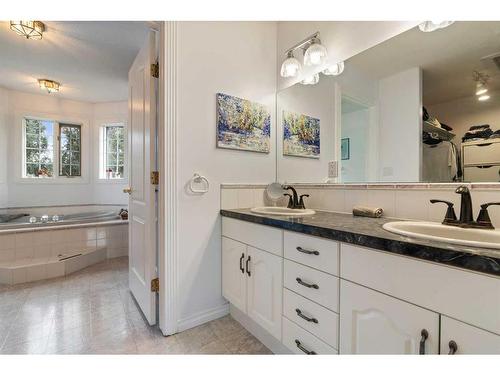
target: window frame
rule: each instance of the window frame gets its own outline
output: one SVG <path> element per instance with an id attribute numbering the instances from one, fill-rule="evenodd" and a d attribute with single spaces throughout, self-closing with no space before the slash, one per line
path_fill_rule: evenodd
<path id="1" fill-rule="evenodd" d="M 82 177 L 82 160 L 83 162 L 82 155 L 83 151 L 82 150 L 82 124 L 74 124 L 59 122 L 54 122 L 57 124 L 58 130 L 57 142 L 58 146 L 57 148 L 58 156 L 57 160 L 58 166 L 58 177 L 64 177 L 69 178 Z M 62 169 L 63 165 L 62 160 L 62 152 L 61 133 L 61 129 L 64 127 L 71 128 L 75 128 L 79 130 L 80 134 L 79 146 L 79 150 L 78 152 L 80 156 L 79 169 L 79 174 L 72 175 L 74 174 L 68 175 L 62 174 Z M 70 174 L 71 172 L 71 166 L 73 165 L 70 160 Z M 75 152 L 70 149 L 69 153 Z"/>
<path id="2" fill-rule="evenodd" d="M 127 161 L 128 155 L 127 151 L 128 137 L 128 131 L 126 121 L 114 120 L 116 121 L 101 121 L 98 130 L 99 153 L 98 158 L 99 162 L 98 167 L 98 181 L 109 183 L 112 182 L 123 183 L 128 178 L 127 173 Z M 107 147 L 107 129 L 108 129 L 113 127 L 119 127 L 123 129 L 123 144 L 124 148 L 123 155 L 123 172 L 122 177 L 108 178 L 106 174 L 107 160 L 107 156 L 108 152 Z M 117 168 L 119 165 L 117 160 L 117 162 Z"/>
<path id="3" fill-rule="evenodd" d="M 80 176 L 71 177 L 59 176 L 59 153 L 60 143 L 58 139 L 59 129 L 59 124 L 70 125 L 79 125 L 81 130 L 80 135 L 80 145 L 81 149 L 89 150 L 88 120 L 82 118 L 61 116 L 56 114 L 33 111 L 16 111 L 14 116 L 15 124 L 22 124 L 15 127 L 13 142 L 14 154 L 15 161 L 14 165 L 19 167 L 14 168 L 15 183 L 32 184 L 32 183 L 43 184 L 84 184 L 89 183 L 89 178 L 88 161 L 91 160 L 91 155 L 80 153 Z M 27 176 L 26 171 L 26 119 L 32 119 L 44 121 L 49 121 L 54 124 L 53 133 L 53 176 L 44 178 Z"/>
<path id="4" fill-rule="evenodd" d="M 23 117 L 22 126 L 22 169 L 21 173 L 23 178 L 36 180 L 47 179 L 52 179 L 55 177 L 56 159 L 55 151 L 56 147 L 56 137 L 54 133 L 56 125 L 56 121 L 49 119 L 41 118 L 37 118 L 30 116 Z M 28 163 L 27 158 L 27 150 L 32 149 L 36 150 L 37 149 L 31 147 L 27 147 L 28 132 L 27 131 L 27 120 L 32 120 L 50 122 L 52 123 L 52 176 L 48 177 L 38 177 L 28 176 L 27 171 L 27 164 L 33 164 L 35 163 Z M 40 130 L 38 133 L 38 138 L 40 141 Z M 41 165 L 40 160 L 38 163 L 39 167 Z M 38 148 L 37 150 L 40 151 L 42 149 Z"/>

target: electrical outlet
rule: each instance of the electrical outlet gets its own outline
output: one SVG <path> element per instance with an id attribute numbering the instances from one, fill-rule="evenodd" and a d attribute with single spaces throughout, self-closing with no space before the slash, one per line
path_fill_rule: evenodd
<path id="1" fill-rule="evenodd" d="M 334 178 L 338 177 L 338 162 L 334 160 L 328 162 L 328 178 Z"/>

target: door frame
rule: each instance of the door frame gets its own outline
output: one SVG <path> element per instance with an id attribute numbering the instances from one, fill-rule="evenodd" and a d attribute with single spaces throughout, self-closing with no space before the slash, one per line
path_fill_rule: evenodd
<path id="1" fill-rule="evenodd" d="M 160 171 L 158 201 L 158 275 L 160 283 L 158 303 L 159 307 L 158 316 L 160 329 L 164 335 L 171 335 L 178 332 L 178 292 L 178 264 L 177 260 L 178 246 L 177 221 L 178 203 L 176 191 L 177 187 L 177 83 L 176 75 L 177 71 L 177 21 L 172 21 L 155 22 L 153 28 L 159 31 L 159 46 L 158 117 L 158 170 Z"/>

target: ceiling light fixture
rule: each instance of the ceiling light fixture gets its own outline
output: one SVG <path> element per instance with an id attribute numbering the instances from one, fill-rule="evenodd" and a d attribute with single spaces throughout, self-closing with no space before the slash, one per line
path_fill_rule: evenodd
<path id="1" fill-rule="evenodd" d="M 314 85 L 318 83 L 319 81 L 319 73 L 312 75 L 306 78 L 301 81 L 301 84 L 306 85 Z"/>
<path id="2" fill-rule="evenodd" d="M 476 83 L 476 89 L 475 93 L 477 97 L 478 95 L 478 100 L 482 101 L 487 100 L 490 98 L 488 95 L 483 95 L 488 92 L 488 83 L 489 77 L 487 74 L 479 72 L 480 71 L 473 71 L 473 79 Z"/>
<path id="3" fill-rule="evenodd" d="M 38 79 L 38 81 L 39 85 L 42 90 L 46 90 L 49 93 L 58 92 L 60 88 L 60 83 L 52 80 L 44 79 Z"/>
<path id="4" fill-rule="evenodd" d="M 343 61 L 342 61 L 330 66 L 321 72 L 325 75 L 332 75 L 337 76 L 335 75 L 340 75 L 344 70 L 345 65 Z"/>
<path id="5" fill-rule="evenodd" d="M 286 59 L 283 61 L 280 72 L 281 76 L 285 78 L 298 76 L 302 67 L 299 61 L 294 56 L 294 52 L 301 49 L 303 52 L 303 63 L 307 66 L 321 65 L 326 62 L 327 54 L 327 49 L 321 44 L 318 31 L 287 50 L 285 51 Z"/>
<path id="6" fill-rule="evenodd" d="M 294 57 L 293 52 L 291 49 L 287 54 L 287 58 L 285 60 L 282 64 L 280 73 L 282 77 L 296 77 L 301 69 L 301 65 L 299 61 Z"/>
<path id="7" fill-rule="evenodd" d="M 488 95 L 482 95 L 478 97 L 478 100 L 481 101 L 485 101 L 490 99 L 490 96 Z"/>
<path id="8" fill-rule="evenodd" d="M 431 32 L 448 27 L 449 26 L 455 22 L 453 21 L 425 21 L 418 25 L 419 29 L 423 32 Z"/>
<path id="9" fill-rule="evenodd" d="M 10 21 L 10 29 L 27 39 L 33 39 L 38 40 L 42 39 L 42 35 L 45 30 L 45 25 L 40 21 Z"/>

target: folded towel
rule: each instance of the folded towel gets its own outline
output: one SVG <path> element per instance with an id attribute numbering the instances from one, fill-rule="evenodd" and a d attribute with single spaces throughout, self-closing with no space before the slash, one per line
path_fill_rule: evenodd
<path id="1" fill-rule="evenodd" d="M 354 206 L 353 209 L 353 215 L 356 216 L 363 216 L 367 217 L 378 218 L 382 217 L 383 213 L 383 209 L 378 207 L 355 206 Z"/>

